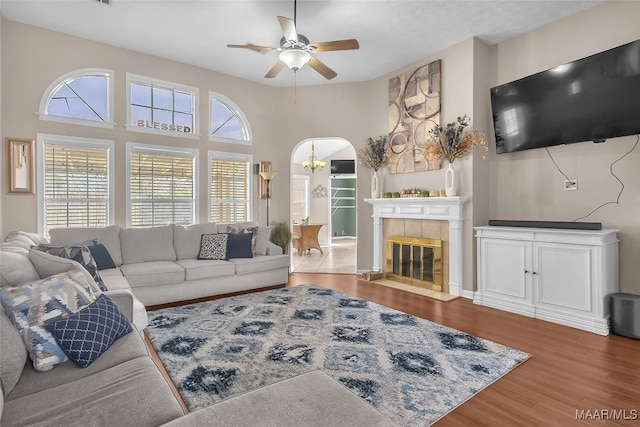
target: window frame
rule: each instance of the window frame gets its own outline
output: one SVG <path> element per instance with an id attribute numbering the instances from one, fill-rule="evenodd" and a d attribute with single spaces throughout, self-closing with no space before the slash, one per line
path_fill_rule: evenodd
<path id="1" fill-rule="evenodd" d="M 211 184 L 212 176 L 211 163 L 213 159 L 221 160 L 244 161 L 248 163 L 248 169 L 247 178 L 249 187 L 248 206 L 249 215 L 245 222 L 250 222 L 254 220 L 254 204 L 255 188 L 252 171 L 253 165 L 253 154 L 248 154 L 210 150 L 209 149 L 207 157 L 207 168 L 208 172 L 207 177 L 207 195 L 208 203 L 207 216 L 208 222 L 213 222 L 212 213 L 212 208 L 213 206 L 211 194 Z M 221 222 L 223 225 L 225 222 Z"/>
<path id="2" fill-rule="evenodd" d="M 165 155 L 187 155 L 192 156 L 194 168 L 193 169 L 193 220 L 192 224 L 199 224 L 199 149 L 152 144 L 133 142 L 126 142 L 126 201 L 126 228 L 132 227 L 132 214 L 131 210 L 132 206 L 131 191 L 131 156 L 132 152 L 139 152 L 143 151 L 149 153 Z"/>
<path id="3" fill-rule="evenodd" d="M 126 72 L 126 120 L 125 127 L 127 131 L 157 135 L 193 139 L 200 139 L 199 128 L 199 88 L 197 87 L 171 82 Z M 137 126 L 131 123 L 131 83 L 137 83 L 154 86 L 160 86 L 174 90 L 178 90 L 184 92 L 191 93 L 193 97 L 193 114 L 194 118 L 193 133 L 189 133 L 172 131 L 142 127 Z"/>
<path id="4" fill-rule="evenodd" d="M 114 129 L 115 125 L 114 118 L 114 71 L 109 69 L 95 68 L 86 68 L 72 71 L 59 77 L 50 84 L 44 92 L 40 100 L 39 109 L 37 114 L 40 120 L 103 128 Z M 64 82 L 68 80 L 92 75 L 104 75 L 107 79 L 107 119 L 103 122 L 93 120 L 62 116 L 47 113 L 47 106 L 54 91 Z"/>
<path id="5" fill-rule="evenodd" d="M 37 157 L 36 162 L 38 174 L 37 185 L 37 226 L 38 234 L 43 235 L 47 235 L 45 212 L 45 168 L 45 144 L 49 143 L 57 145 L 107 150 L 108 174 L 108 193 L 107 204 L 108 202 L 106 225 L 113 225 L 115 221 L 114 188 L 115 178 L 115 173 L 114 150 L 115 144 L 113 140 L 109 140 L 90 138 L 76 137 L 51 134 L 37 133 Z"/>
<path id="6" fill-rule="evenodd" d="M 253 145 L 253 138 L 251 128 L 248 120 L 243 111 L 239 108 L 237 104 L 227 97 L 215 91 L 209 91 L 208 104 L 209 113 L 207 130 L 208 140 L 214 142 L 229 143 L 243 145 Z M 233 111 L 240 121 L 243 126 L 243 131 L 245 135 L 245 139 L 241 140 L 237 139 L 214 136 L 209 134 L 210 133 L 212 117 L 212 108 L 211 104 L 213 99 L 214 99 L 224 104 Z"/>

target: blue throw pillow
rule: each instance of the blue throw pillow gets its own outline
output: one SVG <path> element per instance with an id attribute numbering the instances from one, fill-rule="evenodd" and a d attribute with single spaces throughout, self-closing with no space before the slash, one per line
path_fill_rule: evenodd
<path id="1" fill-rule="evenodd" d="M 117 268 L 111 256 L 106 247 L 102 244 L 96 244 L 87 246 L 97 265 L 97 269 L 100 270 L 115 268 Z"/>
<path id="2" fill-rule="evenodd" d="M 61 348 L 76 365 L 81 368 L 87 367 L 102 354 L 118 339 L 132 331 L 131 325 L 126 317 L 122 313 L 111 299 L 105 295 L 100 295 L 97 300 L 85 308 L 63 319 L 50 322 L 45 324 L 45 328 L 53 335 Z"/>
<path id="3" fill-rule="evenodd" d="M 253 233 L 232 233 L 228 235 L 227 246 L 227 259 L 236 258 L 253 258 L 252 243 Z"/>

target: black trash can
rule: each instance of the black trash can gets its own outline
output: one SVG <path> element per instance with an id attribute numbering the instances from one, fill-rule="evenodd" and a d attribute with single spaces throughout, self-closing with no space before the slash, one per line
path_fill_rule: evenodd
<path id="1" fill-rule="evenodd" d="M 640 340 L 640 295 L 624 293 L 615 293 L 611 295 L 611 332 L 615 334 Z"/>

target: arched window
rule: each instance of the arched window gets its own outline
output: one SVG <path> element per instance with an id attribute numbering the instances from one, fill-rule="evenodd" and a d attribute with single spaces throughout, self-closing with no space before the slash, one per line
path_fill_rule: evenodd
<path id="1" fill-rule="evenodd" d="M 209 130 L 209 140 L 250 145 L 252 142 L 252 137 L 251 132 L 247 118 L 233 101 L 218 93 L 210 92 L 209 95 L 210 115 Z"/>
<path id="2" fill-rule="evenodd" d="M 101 69 L 82 69 L 63 75 L 51 84 L 44 93 L 40 103 L 39 116 L 41 120 L 46 120 L 93 126 L 113 128 L 113 86 L 112 81 L 113 71 Z"/>

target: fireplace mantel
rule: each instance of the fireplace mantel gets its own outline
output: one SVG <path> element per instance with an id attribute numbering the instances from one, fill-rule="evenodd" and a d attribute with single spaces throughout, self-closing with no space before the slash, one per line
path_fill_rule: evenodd
<path id="1" fill-rule="evenodd" d="M 448 221 L 449 225 L 449 294 L 459 296 L 462 288 L 463 258 L 463 240 L 462 235 L 463 213 L 463 206 L 469 197 L 422 197 L 418 198 L 388 198 L 364 199 L 364 201 L 373 205 L 373 239 L 374 243 L 373 270 L 382 271 L 384 252 L 383 218 L 409 219 L 423 219 Z"/>

